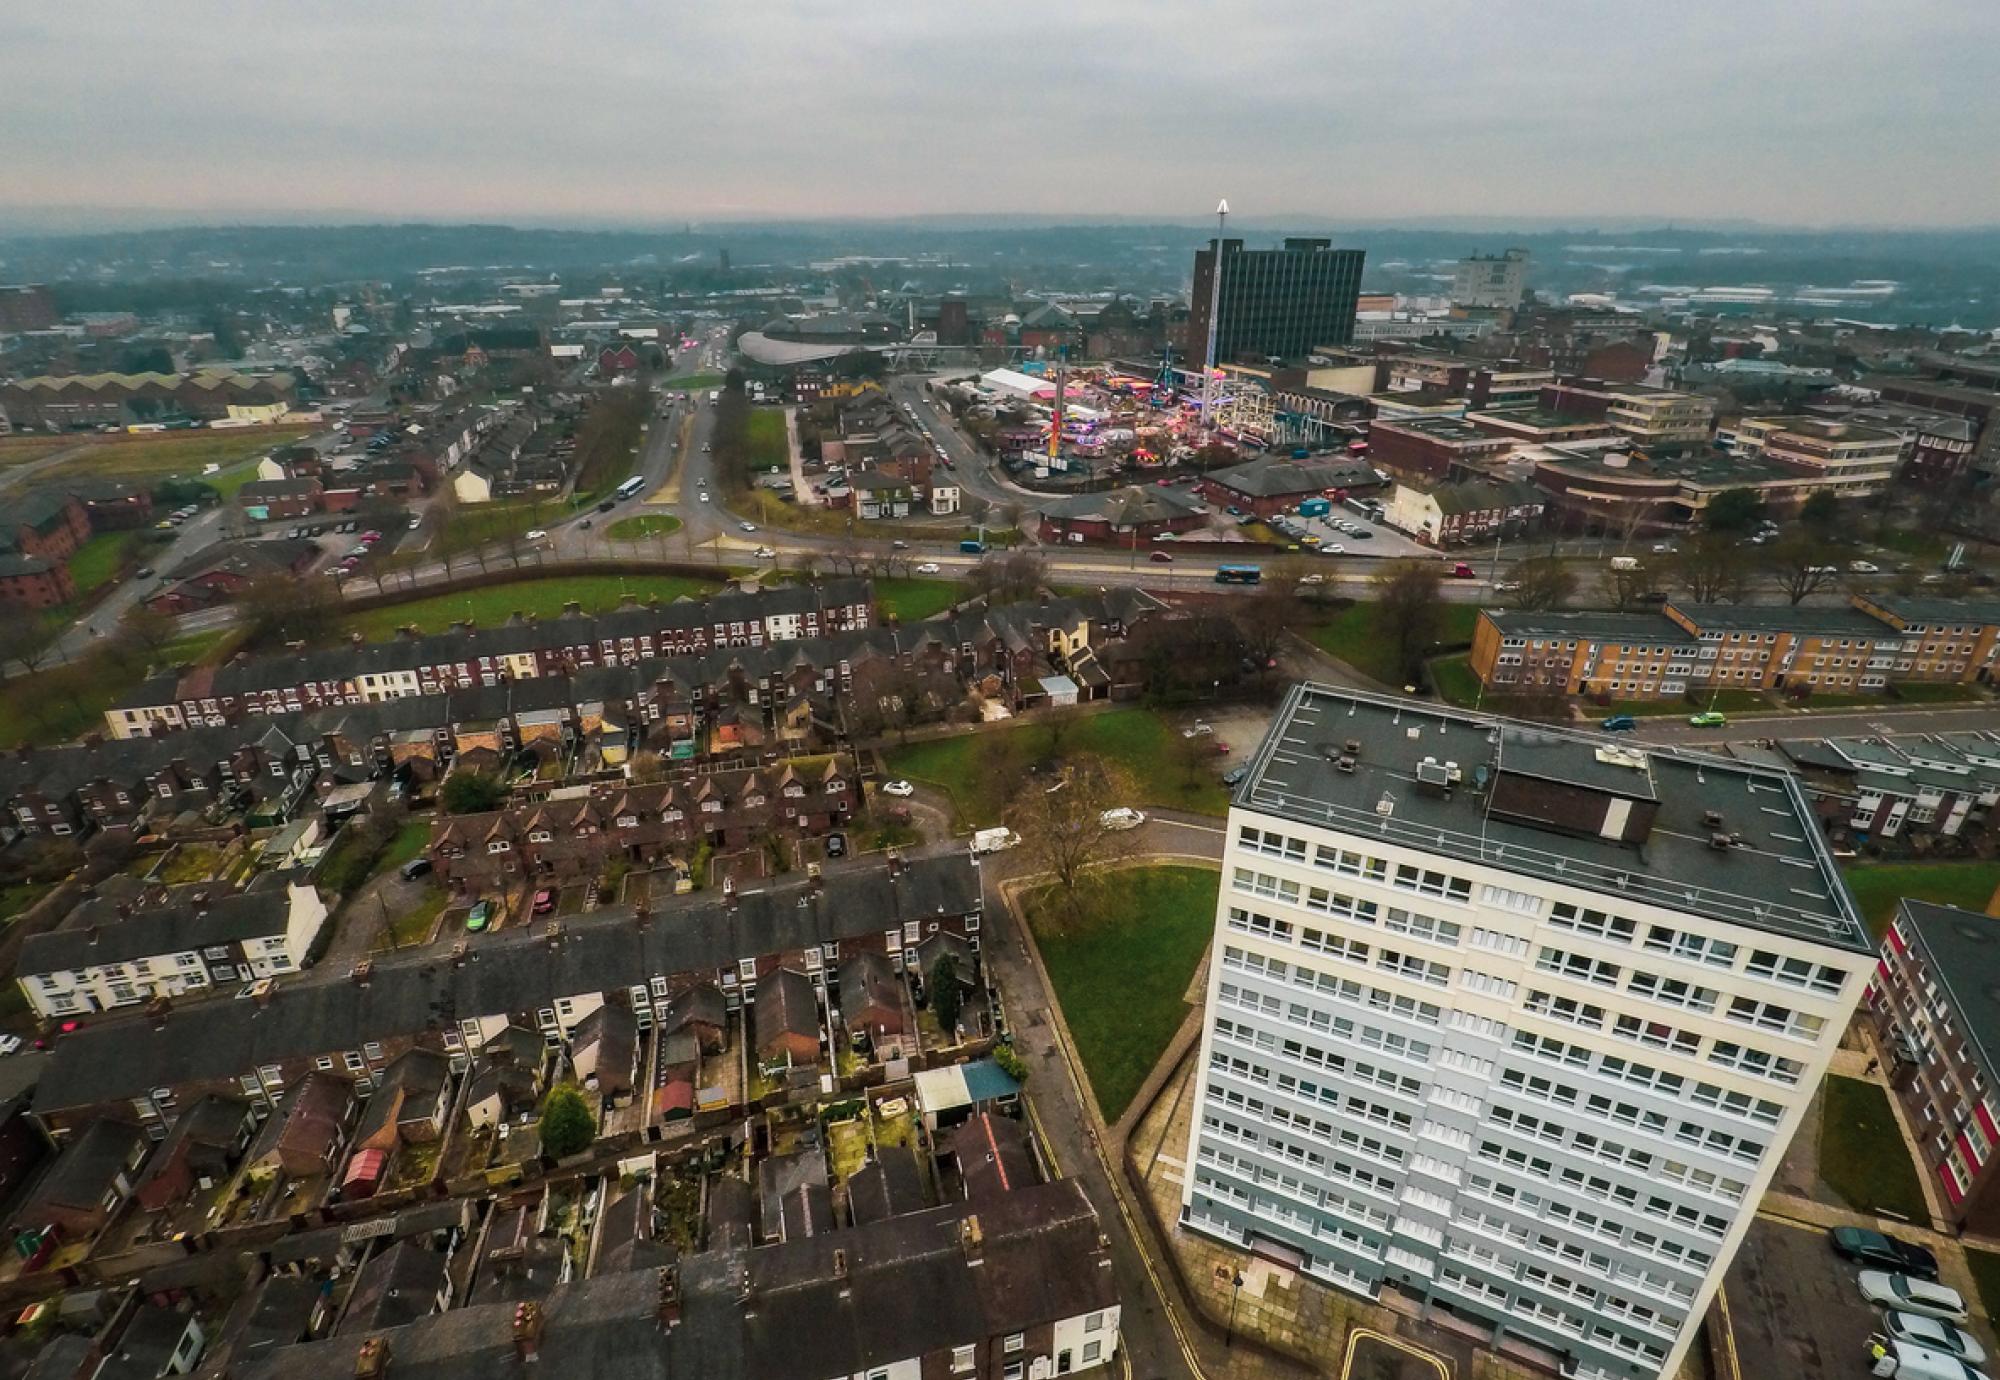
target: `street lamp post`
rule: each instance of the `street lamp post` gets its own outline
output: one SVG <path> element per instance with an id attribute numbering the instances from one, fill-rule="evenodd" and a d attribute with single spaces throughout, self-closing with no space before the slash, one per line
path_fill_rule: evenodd
<path id="1" fill-rule="evenodd" d="M 1241 1271 L 1232 1271 L 1232 1294 L 1230 1310 L 1225 1332 L 1225 1349 L 1233 1348 L 1233 1324 L 1240 1291 L 1245 1281 Z"/>

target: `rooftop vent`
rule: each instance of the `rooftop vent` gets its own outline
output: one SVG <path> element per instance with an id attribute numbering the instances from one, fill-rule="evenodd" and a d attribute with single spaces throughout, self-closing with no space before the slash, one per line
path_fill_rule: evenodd
<path id="1" fill-rule="evenodd" d="M 1356 770 L 1356 758 L 1352 755 L 1343 752 L 1335 761 L 1336 771 L 1351 774 Z"/>
<path id="2" fill-rule="evenodd" d="M 1384 819 L 1391 817 L 1394 813 L 1396 802 L 1393 795 L 1385 792 L 1379 799 L 1375 807 L 1375 812 Z"/>

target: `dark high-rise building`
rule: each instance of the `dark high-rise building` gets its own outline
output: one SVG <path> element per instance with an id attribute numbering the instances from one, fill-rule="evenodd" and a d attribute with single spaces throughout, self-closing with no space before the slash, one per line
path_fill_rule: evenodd
<path id="1" fill-rule="evenodd" d="M 1244 250 L 1242 239 L 1221 240 L 1223 263 L 1216 358 L 1223 363 L 1247 356 L 1305 357 L 1316 345 L 1346 345 L 1352 341 L 1364 251 L 1332 248 L 1328 238 L 1287 238 L 1279 250 Z M 1208 248 L 1196 252 L 1188 351 L 1191 364 L 1203 361 L 1206 349 L 1216 244 L 1212 239 Z"/>

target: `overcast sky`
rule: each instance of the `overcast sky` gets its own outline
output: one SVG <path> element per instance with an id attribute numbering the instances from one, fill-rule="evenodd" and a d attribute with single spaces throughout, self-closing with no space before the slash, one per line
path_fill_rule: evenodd
<path id="1" fill-rule="evenodd" d="M 636 3 L 239 0 L 20 0 L 0 7 L 0 207 L 155 208 L 241 218 L 267 213 L 633 222 L 965 212 L 1205 216 L 1224 195 L 1239 214 L 1364 219 L 1463 216 L 1753 218 L 1777 224 L 2000 224 L 2000 0 L 1270 0 L 1201 4 L 1156 0 Z"/>

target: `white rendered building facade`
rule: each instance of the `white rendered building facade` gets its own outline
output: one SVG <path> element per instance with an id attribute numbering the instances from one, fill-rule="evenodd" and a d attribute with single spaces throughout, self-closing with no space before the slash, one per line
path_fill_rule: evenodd
<path id="1" fill-rule="evenodd" d="M 1629 1380 L 1675 1373 L 1873 968 L 1868 939 L 1793 778 L 1734 762 L 1310 685 L 1293 690 L 1238 792 L 1230 816 L 1181 1223 L 1372 1298 L 1385 1286 L 1558 1355 L 1568 1374 Z"/>

